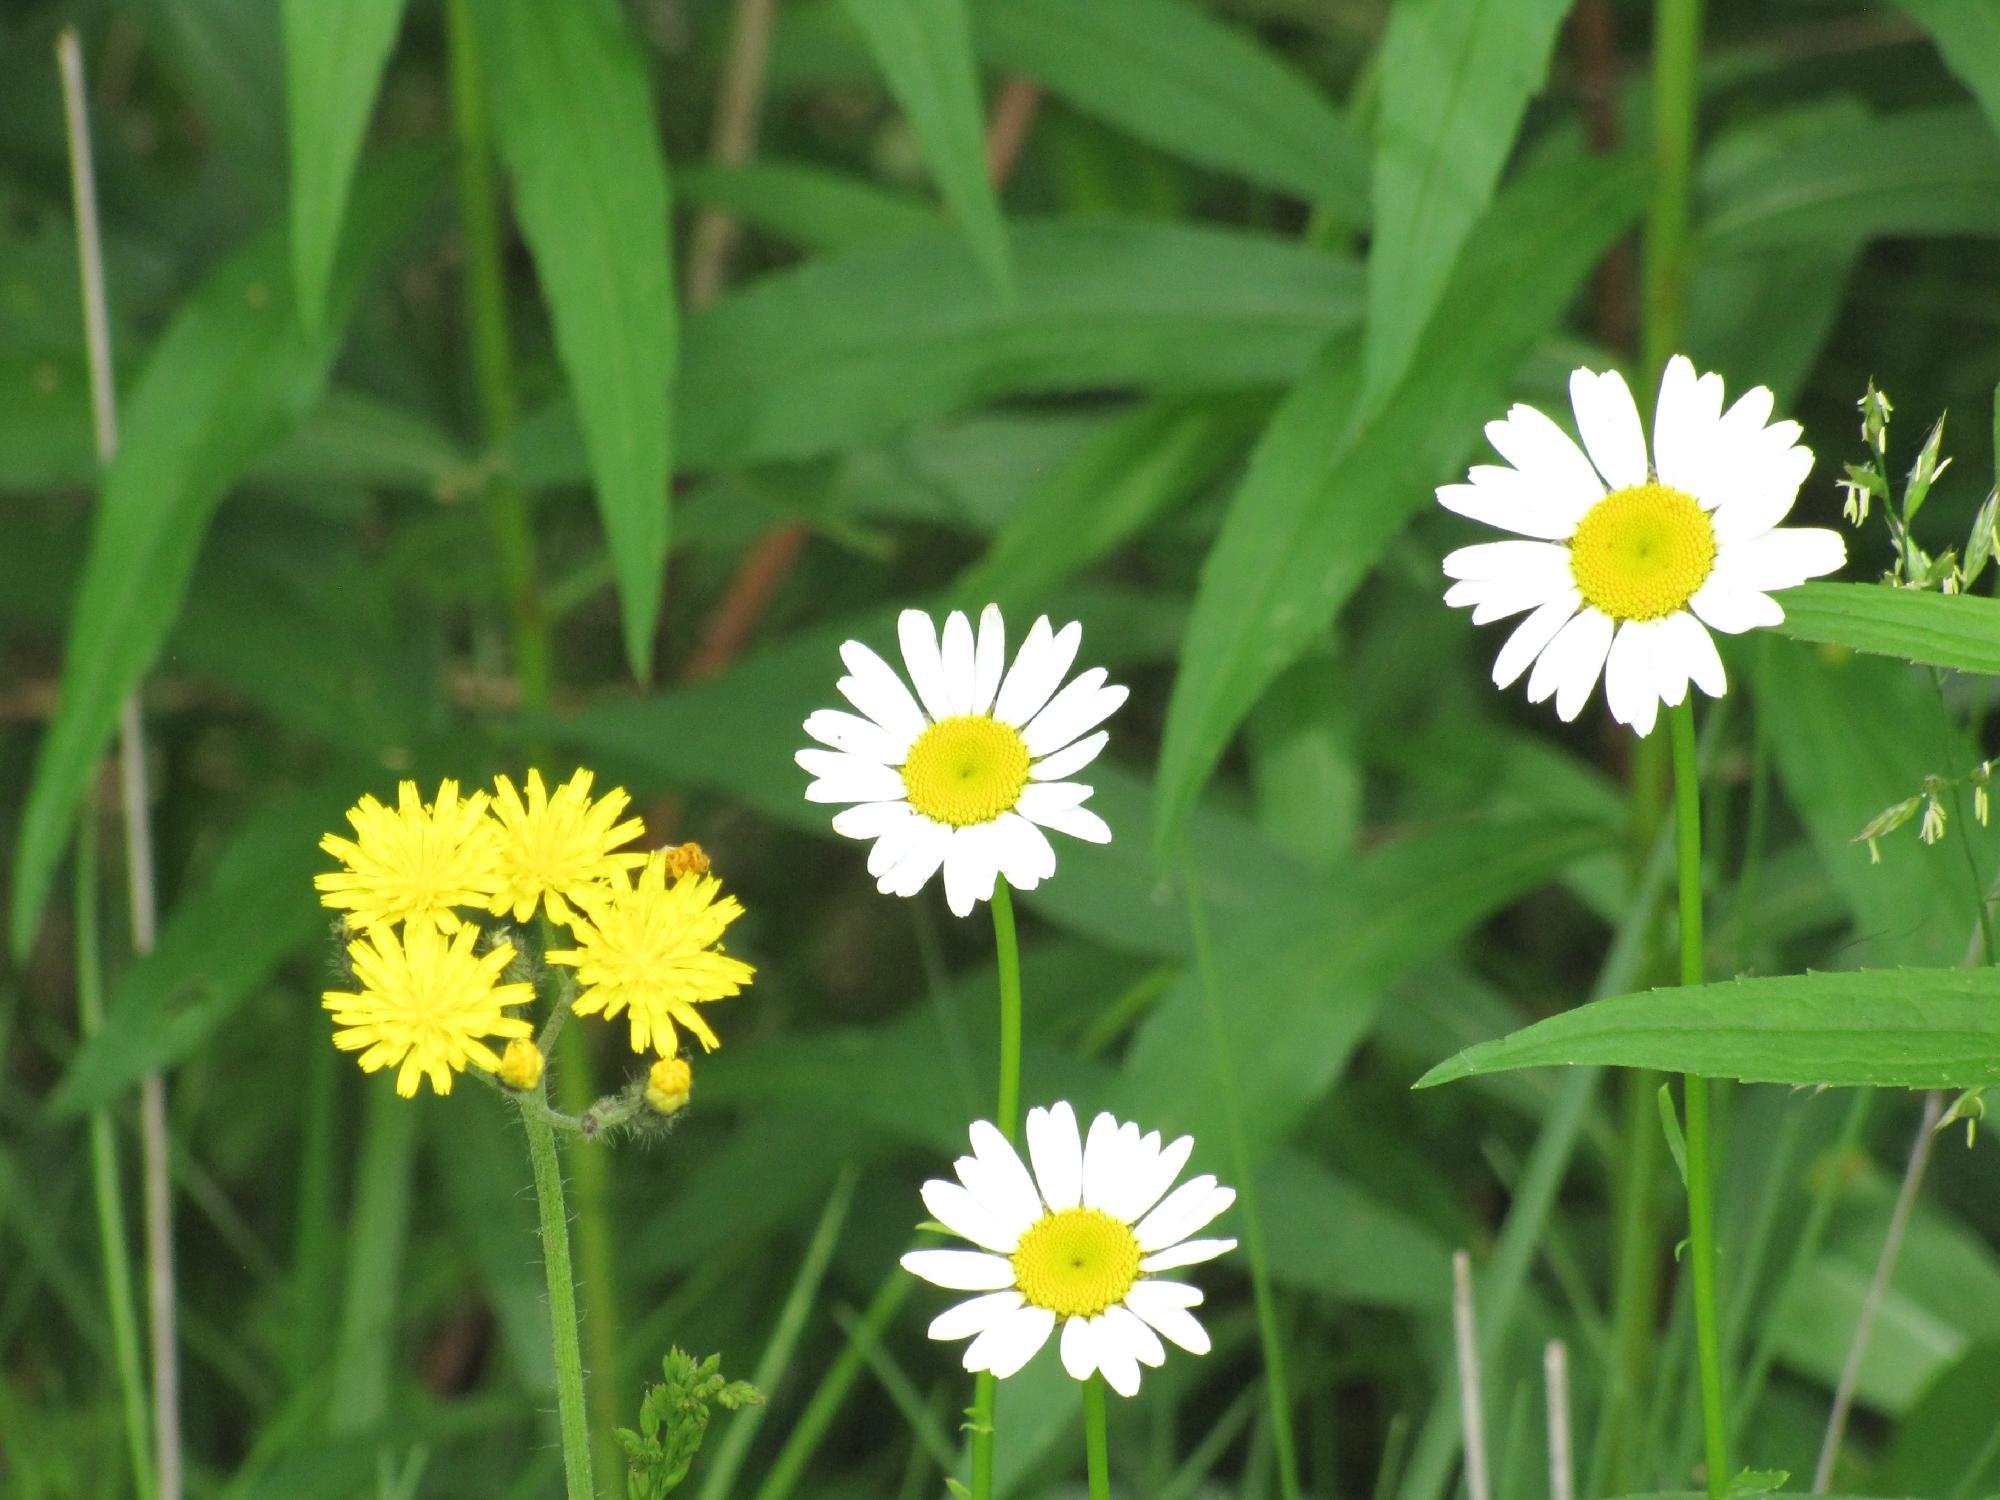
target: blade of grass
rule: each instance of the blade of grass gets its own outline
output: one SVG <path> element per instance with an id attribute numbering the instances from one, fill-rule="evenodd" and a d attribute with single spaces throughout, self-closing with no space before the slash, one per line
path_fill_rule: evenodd
<path id="1" fill-rule="evenodd" d="M 357 1160 L 340 1321 L 334 1345 L 334 1378 L 328 1416 L 329 1430 L 338 1433 L 366 1429 L 387 1414 L 395 1349 L 394 1329 L 409 1222 L 422 1101 L 398 1097 L 387 1074 L 369 1076 Z"/>

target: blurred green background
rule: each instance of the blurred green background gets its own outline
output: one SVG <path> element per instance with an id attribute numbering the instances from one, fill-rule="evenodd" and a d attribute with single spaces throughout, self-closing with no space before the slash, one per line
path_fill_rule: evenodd
<path id="1" fill-rule="evenodd" d="M 833 1500 L 941 1494 L 970 1383 L 922 1329 L 943 1302 L 891 1269 L 992 1077 L 994 976 L 985 922 L 879 896 L 790 760 L 851 636 L 887 651 L 898 606 L 1002 602 L 1016 640 L 1037 612 L 1084 622 L 1084 655 L 1135 690 L 1092 777 L 1113 845 L 1060 844 L 1060 873 L 1025 900 L 1028 1104 L 1064 1097 L 1200 1136 L 1197 1167 L 1232 1176 L 1186 913 L 1191 870 L 1216 933 L 1310 1493 L 1438 1500 L 1459 1483 L 1448 1327 L 1451 1250 L 1480 1264 L 1498 1491 L 1544 1495 L 1541 1341 L 1569 1341 L 1584 1494 L 1689 1488 L 1699 1437 L 1665 1181 L 1639 1392 L 1621 1405 L 1610 1303 L 1622 1095 L 1616 1080 L 1517 1074 L 1412 1096 L 1409 1082 L 1458 1047 L 1663 971 L 1631 888 L 1630 742 L 1594 706 L 1569 728 L 1486 681 L 1499 638 L 1440 606 L 1439 557 L 1472 531 L 1431 504 L 1511 398 L 1564 415 L 1567 370 L 1621 363 L 1648 392 L 1642 328 L 1743 388 L 1767 382 L 1820 456 L 1795 518 L 1831 526 L 1870 376 L 1897 401 L 1902 462 L 1939 412 L 1954 459 L 1922 526 L 1943 547 L 1987 493 L 2000 348 L 2000 5 L 1741 0 L 1706 18 L 1691 176 L 1655 169 L 1651 7 L 1547 0 L 573 0 L 11 0 L 0 19 L 0 836 L 13 939 L 0 982 L 0 1490 L 20 1500 L 133 1493 L 100 1270 L 86 1112 L 110 1110 L 137 1256 L 137 1080 L 167 1075 L 189 1495 L 538 1497 L 556 1492 L 552 1382 L 527 1182 L 509 1114 L 477 1088 L 392 1110 L 327 1040 L 331 929 L 311 890 L 317 838 L 363 790 L 581 764 L 630 789 L 657 839 L 699 839 L 748 910 L 731 945 L 759 967 L 670 1138 L 570 1166 L 606 1235 L 581 1249 L 595 1410 L 628 1422 L 669 1341 L 753 1373 L 796 1286 L 805 1308 L 746 1448 L 707 1454 L 688 1493 Z M 1880 809 L 1972 763 L 1988 693 L 1768 636 L 1724 642 L 1734 691 L 1708 712 L 1711 973 L 1957 961 L 1998 850 L 1963 815 L 1931 850 L 1905 829 L 1873 865 L 1851 836 Z M 1908 1098 L 1735 1092 L 1722 1230 L 1744 1461 L 1808 1474 L 1917 1111 Z M 1944 1497 L 2000 1487 L 2000 1226 L 1988 1143 L 1945 1137 L 1868 1361 L 1838 1489 Z M 1118 1491 L 1155 1500 L 1278 1493 L 1245 1263 L 1206 1268 L 1213 1356 L 1173 1361 L 1112 1414 Z M 124 442 L 101 484 L 92 439 L 56 35 L 82 35 Z M 1049 1352 L 1002 1393 L 1001 1490 L 1016 1499 L 1082 1493 L 1075 1399 Z M 162 918 L 159 950 L 131 955 L 112 748 L 118 702 L 142 688 Z M 1642 295 L 1640 226 L 1657 192 L 1688 206 L 1684 309 Z M 78 1039 L 79 912 L 101 912 L 109 1014 L 100 1037 Z M 585 1099 L 634 1063 L 597 1028 L 564 1070 Z M 1861 533 L 1847 578 L 1876 577 L 1888 547 Z"/>

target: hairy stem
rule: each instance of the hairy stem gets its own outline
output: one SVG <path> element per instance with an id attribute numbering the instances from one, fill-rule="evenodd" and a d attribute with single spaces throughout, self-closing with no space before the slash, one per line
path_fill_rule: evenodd
<path id="1" fill-rule="evenodd" d="M 585 1407 L 583 1371 L 564 1191 L 554 1134 L 542 1114 L 523 1107 L 521 1114 L 536 1192 L 557 1382 L 558 1412 L 567 1500 L 595 1500 L 591 1460 L 590 1437 Z"/>

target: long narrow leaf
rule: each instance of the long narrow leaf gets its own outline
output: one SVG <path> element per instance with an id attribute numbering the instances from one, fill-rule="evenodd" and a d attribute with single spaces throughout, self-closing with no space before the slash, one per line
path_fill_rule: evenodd
<path id="1" fill-rule="evenodd" d="M 670 406 L 677 347 L 669 219 L 669 185 L 643 52 L 611 0 L 511 0 L 479 7 L 490 43 L 497 134 L 514 185 L 516 211 L 551 309 L 558 353 L 574 396 L 617 585 L 628 659 L 639 678 L 648 676 L 669 540 Z"/>
<path id="2" fill-rule="evenodd" d="M 1779 629 L 1796 640 L 1835 645 L 1937 667 L 1975 673 L 2000 674 L 2000 600 L 1975 595 L 1947 595 L 1866 584 L 1811 583 L 1784 592 L 1777 597 L 1787 616 Z"/>
<path id="3" fill-rule="evenodd" d="M 429 198 L 441 162 L 428 150 L 391 157 L 365 171 L 358 184 L 320 338 L 306 336 L 292 302 L 285 235 L 271 231 L 222 266 L 186 301 L 149 357 L 125 408 L 120 453 L 107 473 L 72 619 L 57 714 L 40 746 L 17 844 L 10 932 L 17 954 L 30 943 L 92 766 L 111 738 L 119 704 L 151 663 L 175 617 L 214 508 L 250 463 L 318 400 L 343 328 L 369 272 L 387 247 L 405 233 Z"/>
<path id="4" fill-rule="evenodd" d="M 298 307 L 308 334 L 320 333 L 326 314 L 326 297 L 354 171 L 384 69 L 401 23 L 405 0 L 284 0 L 282 10 L 291 173 L 291 222 L 293 269 Z"/>

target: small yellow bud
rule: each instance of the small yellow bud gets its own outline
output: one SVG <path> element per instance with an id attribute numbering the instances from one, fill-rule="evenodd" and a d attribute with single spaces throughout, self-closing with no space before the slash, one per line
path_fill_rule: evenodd
<path id="1" fill-rule="evenodd" d="M 665 867 L 668 874 L 676 878 L 689 874 L 708 874 L 711 867 L 710 859 L 698 843 L 690 841 L 665 850 Z"/>
<path id="2" fill-rule="evenodd" d="M 534 1088 L 543 1076 L 544 1060 L 539 1048 L 531 1041 L 524 1038 L 515 1038 L 510 1041 L 504 1051 L 498 1073 L 499 1080 L 512 1089 L 524 1091 Z"/>
<path id="3" fill-rule="evenodd" d="M 686 1105 L 691 1092 L 691 1070 L 685 1060 L 677 1056 L 655 1060 L 649 1072 L 645 1095 L 647 1105 L 662 1116 L 670 1116 Z"/>

